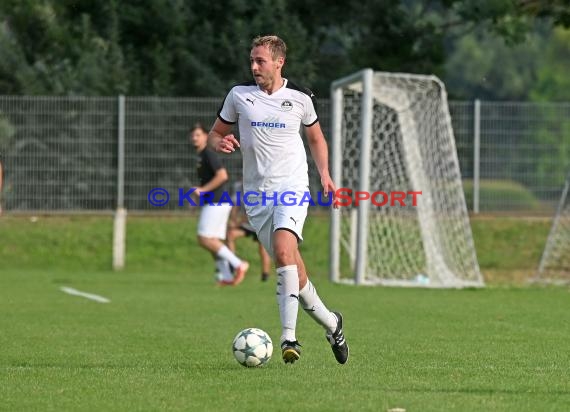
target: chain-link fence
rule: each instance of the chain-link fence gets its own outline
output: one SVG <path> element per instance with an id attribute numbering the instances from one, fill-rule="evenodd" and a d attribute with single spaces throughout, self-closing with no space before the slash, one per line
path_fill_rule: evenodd
<path id="1" fill-rule="evenodd" d="M 475 211 L 538 212 L 552 213 L 558 203 L 567 174 L 570 169 L 570 103 L 487 102 L 479 102 L 449 102 L 468 207 Z"/>
<path id="2" fill-rule="evenodd" d="M 177 200 L 178 190 L 197 185 L 195 153 L 188 139 L 188 131 L 197 121 L 209 126 L 214 120 L 222 98 L 177 98 L 127 97 L 122 111 L 117 97 L 54 97 L 0 96 L 0 158 L 5 176 L 1 199 L 5 212 L 59 212 L 112 211 L 117 207 L 118 181 L 124 181 L 124 206 L 131 211 L 180 210 Z M 473 102 L 450 101 L 450 108 L 468 207 L 477 211 L 553 212 L 570 166 L 570 103 Z M 168 204 L 161 208 L 153 207 L 148 200 L 148 192 L 155 187 L 162 187 L 174 196 Z M 241 157 L 237 152 L 223 158 L 232 180 L 241 176 Z M 330 108 L 328 99 L 320 99 L 318 110 L 325 135 L 330 136 Z M 122 133 L 124 137 L 124 180 L 117 174 L 119 159 L 119 137 Z M 309 171 L 312 190 L 319 190 L 319 176 L 309 155 Z"/>

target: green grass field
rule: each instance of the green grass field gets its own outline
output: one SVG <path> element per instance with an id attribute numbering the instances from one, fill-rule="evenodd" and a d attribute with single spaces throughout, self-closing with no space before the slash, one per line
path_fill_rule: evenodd
<path id="1" fill-rule="evenodd" d="M 570 299 L 569 288 L 527 287 L 522 278 L 535 270 L 549 228 L 549 220 L 501 219 L 474 219 L 473 230 L 481 266 L 489 285 L 483 290 L 432 290 L 356 287 L 330 284 L 326 279 L 327 263 L 326 224 L 319 218 L 309 219 L 303 251 L 315 284 L 330 307 L 341 310 L 345 317 L 345 332 L 351 347 L 351 358 L 346 366 L 337 365 L 321 330 L 307 315 L 299 313 L 298 337 L 304 346 L 300 362 L 285 366 L 277 354 L 264 369 L 245 369 L 232 358 L 231 341 L 239 330 L 252 326 L 266 330 L 276 341 L 280 334 L 274 282 L 260 283 L 254 243 L 246 239 L 237 246 L 255 264 L 243 284 L 235 288 L 217 288 L 212 281 L 213 265 L 208 256 L 197 248 L 194 238 L 195 222 L 187 218 L 130 218 L 128 229 L 128 268 L 122 273 L 110 272 L 111 217 L 42 218 L 32 223 L 28 218 L 2 217 L 0 223 L 0 410 L 249 410 L 253 411 L 356 410 L 386 411 L 394 407 L 414 411 L 567 411 L 570 404 L 570 359 L 568 355 Z M 62 285 L 108 297 L 112 302 L 104 304 L 60 292 Z"/>

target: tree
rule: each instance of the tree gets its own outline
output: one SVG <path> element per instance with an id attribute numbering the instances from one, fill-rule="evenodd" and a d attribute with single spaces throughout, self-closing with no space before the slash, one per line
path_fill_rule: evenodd
<path id="1" fill-rule="evenodd" d="M 570 66 L 570 30 L 559 27 L 553 30 L 545 43 L 541 53 L 535 56 L 539 63 L 537 68 L 535 81 L 530 86 L 530 99 L 537 101 L 570 101 L 570 76 L 568 76 L 568 69 Z"/>
<path id="2" fill-rule="evenodd" d="M 464 36 L 449 50 L 442 77 L 454 99 L 511 100 L 528 100 L 530 92 L 537 79 L 537 72 L 541 64 L 541 56 L 549 37 L 549 29 L 543 25 L 528 35 L 524 44 L 508 45 L 503 38 L 493 36 L 486 32 L 481 30 Z"/>
<path id="3" fill-rule="evenodd" d="M 216 2 L 209 0 L 102 0 L 98 2 L 80 2 L 72 0 L 4 0 L 0 5 L 0 92 L 13 94 L 156 95 L 184 96 L 223 95 L 231 84 L 250 78 L 247 56 L 251 39 L 258 34 L 277 33 L 285 39 L 290 47 L 290 64 L 285 66 L 285 74 L 303 84 L 309 85 L 320 95 L 328 95 L 330 81 L 364 67 L 385 70 L 444 74 L 447 44 L 479 28 L 491 36 L 505 39 L 508 46 L 524 40 L 538 18 L 560 26 L 570 24 L 570 7 L 567 0 L 480 0 L 476 2 L 465 0 L 365 0 L 343 4 L 321 0 L 261 0 L 254 2 L 235 0 Z"/>
<path id="4" fill-rule="evenodd" d="M 28 94 L 117 94 L 126 90 L 128 76 L 123 64 L 123 57 L 117 40 L 117 10 L 115 1 L 110 1 L 98 12 L 103 14 L 108 22 L 104 28 L 96 27 L 101 17 L 96 14 L 84 13 L 73 2 L 71 6 L 65 2 L 49 1 L 41 2 L 29 0 L 23 2 L 8 0 L 3 3 L 0 16 L 4 16 L 3 29 L 0 33 L 0 84 L 3 93 Z"/>
<path id="5" fill-rule="evenodd" d="M 484 33 L 503 49 L 507 49 L 523 42 L 536 26 L 536 20 L 544 21 L 543 25 L 568 25 L 570 8 L 567 1 L 557 0 L 553 2 L 538 0 L 481 0 L 476 2 L 464 0 L 416 1 L 363 0 L 345 5 L 326 4 L 318 0 L 307 0 L 299 15 L 305 27 L 313 27 L 311 37 L 318 38 L 319 49 L 316 59 L 321 76 L 318 89 L 325 92 L 331 80 L 364 67 L 370 67 L 379 70 L 420 73 L 432 73 L 443 77 L 445 72 L 446 52 L 450 45 L 477 31 Z"/>

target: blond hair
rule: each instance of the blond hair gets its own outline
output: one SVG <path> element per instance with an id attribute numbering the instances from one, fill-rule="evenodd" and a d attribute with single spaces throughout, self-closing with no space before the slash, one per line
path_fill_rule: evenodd
<path id="1" fill-rule="evenodd" d="M 268 35 L 264 36 L 258 36 L 253 39 L 251 47 L 252 49 L 259 46 L 263 46 L 268 47 L 271 53 L 273 60 L 275 60 L 279 57 L 285 58 L 286 56 L 287 47 L 284 41 L 279 37 L 275 35 Z"/>

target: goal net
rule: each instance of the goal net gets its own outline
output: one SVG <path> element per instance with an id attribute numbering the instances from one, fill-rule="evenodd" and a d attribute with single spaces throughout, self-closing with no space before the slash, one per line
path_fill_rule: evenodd
<path id="1" fill-rule="evenodd" d="M 352 190 L 352 200 L 343 199 L 342 206 L 332 211 L 330 247 L 331 251 L 330 273 L 333 281 L 353 281 L 358 284 L 376 284 L 400 286 L 447 287 L 455 288 L 483 286 L 483 280 L 479 269 L 466 207 L 455 144 L 444 85 L 437 77 L 430 76 L 377 72 L 367 69 L 334 82 L 331 87 L 333 111 L 332 175 L 337 187 Z M 371 198 L 356 205 L 356 191 L 362 192 L 359 197 L 364 198 L 369 193 Z M 404 201 L 393 200 L 404 196 Z"/>
<path id="2" fill-rule="evenodd" d="M 537 274 L 534 281 L 550 283 L 570 283 L 570 199 L 568 195 L 570 184 L 570 174 L 566 180 L 562 194 L 551 228 L 540 262 Z"/>

